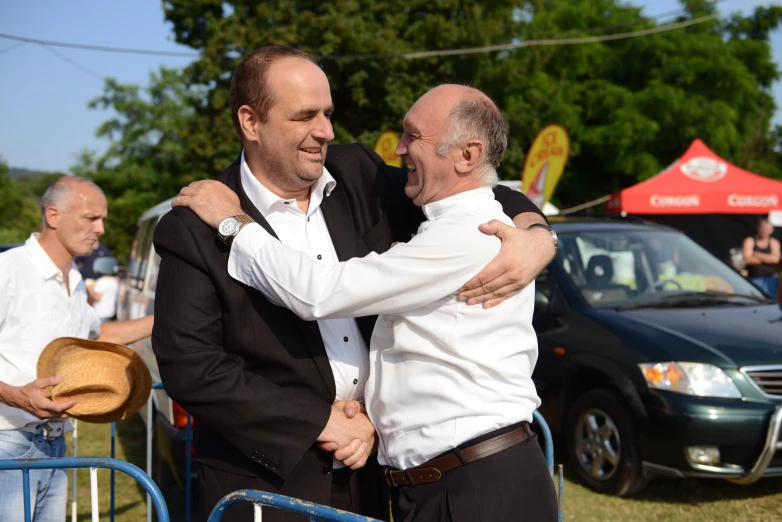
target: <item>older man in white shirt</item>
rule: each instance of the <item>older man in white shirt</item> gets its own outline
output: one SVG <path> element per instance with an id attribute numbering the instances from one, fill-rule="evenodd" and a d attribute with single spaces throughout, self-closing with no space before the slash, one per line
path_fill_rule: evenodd
<path id="1" fill-rule="evenodd" d="M 90 181 L 76 176 L 58 178 L 42 196 L 42 233 L 33 233 L 24 245 L 0 254 L 0 459 L 65 457 L 64 434 L 72 429 L 67 412 L 77 400 L 54 402 L 45 393 L 47 387 L 60 383 L 61 377 L 36 379 L 36 369 L 39 355 L 48 343 L 59 337 L 74 337 L 126 344 L 150 335 L 153 317 L 133 321 L 100 323 L 95 311 L 88 305 L 86 287 L 74 263 L 74 257 L 88 255 L 97 247 L 107 212 L 107 201 L 100 188 Z M 34 522 L 62 522 L 65 518 L 67 486 L 67 472 L 61 470 L 33 470 L 30 474 L 30 495 Z M 0 522 L 24 521 L 22 474 L 14 471 L 0 472 Z"/>
<path id="2" fill-rule="evenodd" d="M 534 285 L 530 285 L 498 307 L 485 310 L 458 300 L 458 289 L 500 252 L 500 240 L 479 230 L 479 225 L 493 219 L 510 224 L 489 188 L 497 182 L 496 170 L 507 145 L 507 128 L 497 107 L 480 90 L 447 84 L 427 92 L 408 112 L 397 153 L 412 167 L 405 191 L 428 217 L 413 238 L 381 255 L 373 254 L 334 265 L 317 261 L 280 243 L 255 223 L 244 224 L 234 235 L 228 268 L 232 277 L 263 292 L 271 300 L 310 321 L 380 314 L 370 346 L 370 375 L 365 391 L 367 411 L 379 435 L 379 458 L 391 487 L 395 521 L 452 520 L 466 521 L 489 520 L 556 520 L 556 498 L 543 456 L 528 425 L 540 403 L 531 376 L 537 357 L 537 343 L 532 324 Z M 229 196 L 214 184 L 215 197 Z M 344 461 L 359 466 L 364 457 Z M 186 195 L 178 203 L 188 204 Z"/>

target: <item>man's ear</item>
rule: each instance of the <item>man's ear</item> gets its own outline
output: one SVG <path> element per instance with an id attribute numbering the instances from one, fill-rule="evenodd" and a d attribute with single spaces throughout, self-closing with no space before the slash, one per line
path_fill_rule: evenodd
<path id="1" fill-rule="evenodd" d="M 258 126 L 260 119 L 254 110 L 249 105 L 242 105 L 237 112 L 239 124 L 245 140 L 258 142 L 260 137 Z"/>
<path id="2" fill-rule="evenodd" d="M 484 152 L 484 146 L 482 142 L 478 140 L 470 140 L 465 146 L 457 149 L 458 155 L 455 161 L 455 168 L 459 174 L 467 174 L 474 171 L 480 162 Z"/>
<path id="3" fill-rule="evenodd" d="M 59 227 L 59 221 L 62 215 L 62 211 L 55 206 L 47 206 L 44 212 L 45 219 L 47 228 L 56 229 Z"/>

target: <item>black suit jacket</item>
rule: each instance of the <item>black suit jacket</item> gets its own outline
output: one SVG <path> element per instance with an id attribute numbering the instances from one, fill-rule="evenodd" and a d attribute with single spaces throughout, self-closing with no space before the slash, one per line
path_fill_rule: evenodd
<path id="1" fill-rule="evenodd" d="M 268 490 L 320 503 L 328 503 L 332 478 L 328 473 L 332 455 L 316 448 L 315 441 L 327 423 L 335 394 L 335 383 L 317 323 L 303 321 L 288 310 L 271 304 L 261 293 L 230 278 L 226 269 L 230 249 L 217 239 L 216 233 L 187 208 L 176 208 L 164 216 L 155 230 L 154 247 L 162 259 L 156 291 L 153 347 L 167 394 L 193 415 L 196 460 L 227 472 L 257 477 L 268 483 Z M 407 241 L 424 219 L 423 212 L 405 196 L 406 171 L 387 167 L 374 152 L 362 145 L 331 145 L 325 165 L 338 183 L 320 205 L 339 260 L 388 250 L 394 241 Z M 273 230 L 241 189 L 239 160 L 217 178 L 238 194 L 243 209 L 273 235 Z M 499 186 L 494 192 L 510 217 L 525 211 L 540 211 L 521 193 Z M 368 346 L 376 317 L 357 318 L 358 326 Z"/>

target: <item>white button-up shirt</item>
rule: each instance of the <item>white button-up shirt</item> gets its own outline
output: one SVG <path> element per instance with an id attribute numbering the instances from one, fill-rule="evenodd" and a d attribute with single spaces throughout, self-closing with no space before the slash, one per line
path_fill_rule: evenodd
<path id="1" fill-rule="evenodd" d="M 270 299 L 309 320 L 382 314 L 374 328 L 370 352 L 370 374 L 365 393 L 368 413 L 380 436 L 380 463 L 402 469 L 412 468 L 470 439 L 523 420 L 530 421 L 540 402 L 531 377 L 537 358 L 537 340 L 532 326 L 534 283 L 499 306 L 486 310 L 479 306 L 469 306 L 457 298 L 458 290 L 500 252 L 500 239 L 480 232 L 478 226 L 494 218 L 511 225 L 489 187 L 464 192 L 422 207 L 427 218 L 413 238 L 380 255 L 374 253 L 331 266 L 316 262 L 285 247 L 256 224 L 247 225 L 234 241 L 228 265 L 230 276 L 261 290 Z"/>
<path id="2" fill-rule="evenodd" d="M 240 173 L 242 186 L 250 200 L 268 222 L 281 242 L 292 250 L 301 253 L 312 260 L 325 265 L 334 265 L 339 262 L 321 208 L 322 199 L 328 197 L 337 183 L 324 167 L 322 176 L 312 187 L 307 213 L 302 212 L 294 199 L 284 200 L 262 185 L 251 172 L 242 152 Z M 364 390 L 368 375 L 368 350 L 355 320 L 351 318 L 317 320 L 318 325 L 335 381 L 336 400 L 356 400 L 364 403 Z M 334 460 L 334 468 L 344 467 L 342 463 Z"/>
<path id="3" fill-rule="evenodd" d="M 62 273 L 38 243 L 39 234 L 32 234 L 23 246 L 0 253 L 0 381 L 13 386 L 21 386 L 37 379 L 37 362 L 40 354 L 48 343 L 59 337 L 97 338 L 100 331 L 100 322 L 93 308 L 88 305 L 85 285 L 79 272 L 73 264 L 68 275 L 70 290 L 66 288 Z M 17 429 L 40 419 L 23 410 L 0 404 L 0 430 Z M 66 423 L 66 430 L 70 429 L 70 423 Z"/>

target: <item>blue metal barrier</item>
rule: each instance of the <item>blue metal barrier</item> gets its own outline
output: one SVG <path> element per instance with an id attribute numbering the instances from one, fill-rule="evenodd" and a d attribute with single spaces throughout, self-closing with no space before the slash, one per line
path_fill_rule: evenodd
<path id="1" fill-rule="evenodd" d="M 228 495 L 215 507 L 210 516 L 209 522 L 221 520 L 223 511 L 229 506 L 238 502 L 249 501 L 255 503 L 260 510 L 259 505 L 267 505 L 281 509 L 286 509 L 304 514 L 312 514 L 308 511 L 297 510 L 313 508 L 331 510 L 335 513 L 345 516 L 350 516 L 358 518 L 328 518 L 319 511 L 313 515 L 325 520 L 332 520 L 339 522 L 368 521 L 372 519 L 322 506 L 283 496 L 257 491 L 241 490 Z M 553 438 L 549 427 L 543 416 L 537 410 L 533 412 L 533 422 L 538 426 L 543 438 L 543 447 L 545 459 L 552 480 L 557 488 L 558 510 L 558 522 L 563 520 L 562 507 L 563 485 L 563 476 L 562 465 L 558 465 L 558 473 L 556 477 L 554 471 L 555 464 L 554 457 Z M 190 522 L 191 516 L 191 482 L 192 458 L 191 454 L 192 442 L 192 418 L 188 413 L 187 418 L 185 459 L 185 522 Z M 148 402 L 147 419 L 148 447 L 147 472 L 151 477 L 151 452 L 156 450 L 150 446 L 154 420 L 151 415 L 153 400 L 151 395 Z M 114 522 L 114 483 L 112 470 L 112 498 L 111 521 Z M 147 495 L 147 521 L 151 522 L 151 516 L 150 495 Z M 153 383 L 153 389 L 165 389 L 161 382 Z M 112 458 L 114 458 L 114 427 L 112 423 Z M 223 505 L 219 514 L 217 509 Z M 288 509 L 292 506 L 298 509 Z"/>
<path id="2" fill-rule="evenodd" d="M 207 522 L 220 522 L 227 508 L 234 504 L 242 502 L 253 502 L 256 507 L 255 521 L 260 520 L 259 514 L 261 505 L 310 516 L 310 522 L 324 521 L 329 522 L 381 522 L 376 519 L 366 517 L 334 508 L 289 497 L 260 491 L 248 490 L 239 490 L 225 496 L 213 509 Z"/>
<path id="3" fill-rule="evenodd" d="M 97 469 L 101 468 L 121 471 L 130 476 L 140 483 L 150 496 L 155 507 L 159 522 L 169 522 L 169 515 L 165 501 L 159 489 L 149 476 L 136 466 L 122 460 L 90 457 L 67 457 L 65 458 L 24 459 L 0 459 L 0 471 L 21 470 L 23 478 L 24 510 L 25 522 L 30 522 L 32 516 L 30 500 L 29 470 L 34 469 L 52 469 L 91 468 L 91 474 L 93 507 L 95 511 L 97 503 Z"/>
<path id="4" fill-rule="evenodd" d="M 553 438 L 549 427 L 543 416 L 536 410 L 533 413 L 533 420 L 539 427 L 544 440 L 544 452 L 545 458 L 550 474 L 552 481 L 555 480 L 554 469 Z M 562 522 L 563 518 L 562 507 L 563 483 L 563 471 L 561 463 L 558 468 L 557 487 L 558 515 L 558 521 Z"/>

